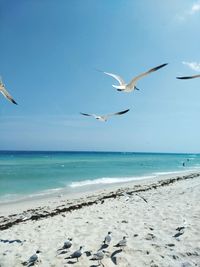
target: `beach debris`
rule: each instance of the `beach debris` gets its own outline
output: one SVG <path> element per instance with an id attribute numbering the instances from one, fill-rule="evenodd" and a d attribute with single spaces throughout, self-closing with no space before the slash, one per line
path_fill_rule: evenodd
<path id="1" fill-rule="evenodd" d="M 37 262 L 38 262 L 39 257 L 38 256 L 39 253 L 41 253 L 41 251 L 37 250 L 36 253 L 31 256 L 28 260 L 28 261 L 21 263 L 25 266 L 32 266 Z"/>
<path id="2" fill-rule="evenodd" d="M 104 266 L 102 262 L 101 262 L 104 257 L 104 256 L 106 252 L 105 250 L 101 250 L 96 253 L 92 255 L 94 256 L 89 260 L 97 260 L 98 261 L 98 265 L 100 265 Z"/>
<path id="3" fill-rule="evenodd" d="M 127 245 L 127 237 L 125 236 L 124 235 L 123 239 L 118 242 L 114 247 L 118 247 L 122 249 L 123 250 Z"/>
<path id="4" fill-rule="evenodd" d="M 170 244 L 166 244 L 166 246 L 170 247 L 174 247 L 176 245 L 172 243 L 168 243 Z"/>
<path id="5" fill-rule="evenodd" d="M 153 240 L 155 237 L 155 235 L 151 233 L 148 233 L 145 239 L 148 240 Z"/>
<path id="6" fill-rule="evenodd" d="M 21 244 L 27 240 L 22 241 L 18 239 L 12 240 L 5 239 L 4 241 L 4 239 L 0 239 L 0 242 L 12 244 L 11 243 L 17 242 L 15 243 L 21 243 Z"/>
<path id="7" fill-rule="evenodd" d="M 178 227 L 177 226 L 176 231 L 181 231 L 186 228 L 183 226 L 180 227 Z"/>
<path id="8" fill-rule="evenodd" d="M 78 262 L 80 260 L 78 259 L 82 256 L 82 252 L 83 246 L 80 246 L 79 250 L 77 250 L 70 255 L 71 256 L 64 258 L 67 259 L 77 259 Z"/>
<path id="9" fill-rule="evenodd" d="M 187 226 L 187 222 L 185 220 L 183 221 L 184 225 L 180 227 L 175 228 L 177 229 L 175 230 L 178 231 L 173 237 L 177 238 L 185 233 L 184 232 L 184 231 Z"/>
<path id="10" fill-rule="evenodd" d="M 97 71 L 103 72 L 103 73 L 112 77 L 119 82 L 119 85 L 111 85 L 119 91 L 125 92 L 128 93 L 132 92 L 134 90 L 140 90 L 136 87 L 137 81 L 151 73 L 156 71 L 165 66 L 169 64 L 167 63 L 164 64 L 160 65 L 149 70 L 141 74 L 140 74 L 132 79 L 128 84 L 126 83 L 125 82 L 121 77 L 117 75 L 112 73 L 106 72 L 99 70 Z"/>
<path id="11" fill-rule="evenodd" d="M 139 197 L 145 202 L 148 203 L 146 199 L 142 196 L 138 194 L 135 195 Z"/>
<path id="12" fill-rule="evenodd" d="M 121 223 L 128 223 L 128 221 L 126 220 L 122 220 Z"/>
<path id="13" fill-rule="evenodd" d="M 125 197 L 125 201 L 128 201 L 130 198 L 130 194 L 129 194 L 125 192 L 124 192 L 121 194 Z"/>
<path id="14" fill-rule="evenodd" d="M 177 238 L 185 233 L 184 232 L 183 230 L 182 230 L 180 231 L 173 236 L 173 237 Z"/>

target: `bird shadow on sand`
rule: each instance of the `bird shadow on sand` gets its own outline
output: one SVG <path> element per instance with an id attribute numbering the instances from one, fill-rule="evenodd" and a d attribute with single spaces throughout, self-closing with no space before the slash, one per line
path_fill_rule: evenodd
<path id="1" fill-rule="evenodd" d="M 88 258 L 89 257 L 92 255 L 91 251 L 86 251 L 84 252 Z"/>
<path id="2" fill-rule="evenodd" d="M 101 263 L 102 264 L 92 265 L 88 267 L 97 267 L 101 266 L 104 267 L 106 265 L 104 265 Z"/>
<path id="3" fill-rule="evenodd" d="M 74 264 L 78 262 L 76 261 L 72 261 L 70 260 L 66 263 L 69 264 Z"/>
<path id="4" fill-rule="evenodd" d="M 105 244 L 102 244 L 98 251 L 101 250 L 108 248 L 109 245 Z"/>
<path id="5" fill-rule="evenodd" d="M 111 259 L 114 264 L 117 265 L 117 260 L 116 255 L 122 252 L 122 249 L 117 249 L 119 250 L 115 250 L 111 255 Z"/>

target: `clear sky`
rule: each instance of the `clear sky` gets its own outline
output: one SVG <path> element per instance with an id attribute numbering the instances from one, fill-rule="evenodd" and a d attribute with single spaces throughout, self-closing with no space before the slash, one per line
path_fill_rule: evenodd
<path id="1" fill-rule="evenodd" d="M 182 0 L 170 0 L 166 1 L 154 0 L 126 0 L 122 1 L 110 0 L 0 0 L 0 72 L 7 89 L 19 105 L 13 105 L 0 94 L 0 150 L 65 150 L 173 152 L 200 152 L 200 79 L 186 80 L 178 80 L 174 77 L 180 75 L 188 75 L 200 73 L 200 1 Z M 110 77 L 94 70 L 99 69 L 119 74 L 128 81 L 136 75 L 162 63 L 170 63 L 167 67 L 161 69 L 138 82 L 139 91 L 128 94 L 116 91 L 111 85 L 117 83 Z M 120 111 L 130 107 L 130 112 L 122 116 L 112 118 L 104 124 L 92 118 L 81 116 L 79 112 L 103 114 Z"/>

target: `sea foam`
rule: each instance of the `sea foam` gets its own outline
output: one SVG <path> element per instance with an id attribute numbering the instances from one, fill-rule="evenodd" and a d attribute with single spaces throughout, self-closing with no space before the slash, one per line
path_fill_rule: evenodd
<path id="1" fill-rule="evenodd" d="M 73 182 L 70 185 L 69 183 L 69 187 L 73 188 L 78 187 L 86 186 L 106 184 L 124 183 L 138 180 L 149 179 L 156 177 L 152 175 L 153 176 L 149 176 L 133 177 L 105 177 L 92 180 L 88 180 Z"/>

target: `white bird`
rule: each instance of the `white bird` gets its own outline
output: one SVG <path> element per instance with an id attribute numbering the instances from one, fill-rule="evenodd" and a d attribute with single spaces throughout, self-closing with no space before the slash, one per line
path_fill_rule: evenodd
<path id="1" fill-rule="evenodd" d="M 200 74 L 196 74 L 198 75 L 189 76 L 175 77 L 178 79 L 188 79 L 199 78 L 200 76 Z"/>
<path id="2" fill-rule="evenodd" d="M 102 262 L 101 262 L 104 257 L 106 251 L 105 250 L 101 250 L 96 253 L 92 255 L 94 256 L 89 260 L 97 260 L 99 265 L 103 265 Z"/>
<path id="3" fill-rule="evenodd" d="M 74 252 L 68 257 L 64 258 L 67 259 L 71 259 L 76 258 L 78 262 L 78 257 L 79 259 L 82 255 L 82 252 L 83 246 L 80 246 L 79 250 L 78 250 Z"/>
<path id="4" fill-rule="evenodd" d="M 16 102 L 8 92 L 6 89 L 4 84 L 3 83 L 1 77 L 0 80 L 0 91 L 4 96 L 6 98 L 13 103 L 17 105 L 17 103 Z"/>
<path id="5" fill-rule="evenodd" d="M 112 116 L 117 115 L 121 115 L 126 113 L 130 110 L 128 109 L 126 110 L 110 114 L 102 115 L 98 115 L 94 114 L 82 113 L 83 112 L 79 113 L 85 116 L 91 116 L 100 121 L 105 122 Z"/>
<path id="6" fill-rule="evenodd" d="M 109 231 L 105 238 L 103 242 L 105 245 L 109 245 L 111 241 L 111 237 L 112 239 L 111 234 L 112 232 Z"/>
<path id="7" fill-rule="evenodd" d="M 123 249 L 123 248 L 127 246 L 127 237 L 125 236 L 124 235 L 123 239 L 118 242 L 115 246 L 115 247 L 119 247 Z"/>
<path id="8" fill-rule="evenodd" d="M 136 86 L 136 85 L 138 81 L 139 80 L 144 77 L 151 73 L 156 71 L 161 68 L 167 65 L 169 63 L 165 63 L 165 64 L 160 65 L 149 70 L 148 71 L 141 74 L 140 74 L 132 79 L 128 84 L 119 76 L 115 74 L 103 71 L 103 73 L 112 77 L 118 81 L 119 83 L 119 85 L 111 85 L 119 91 L 127 92 L 128 93 L 133 91 L 134 89 L 139 90 Z"/>

